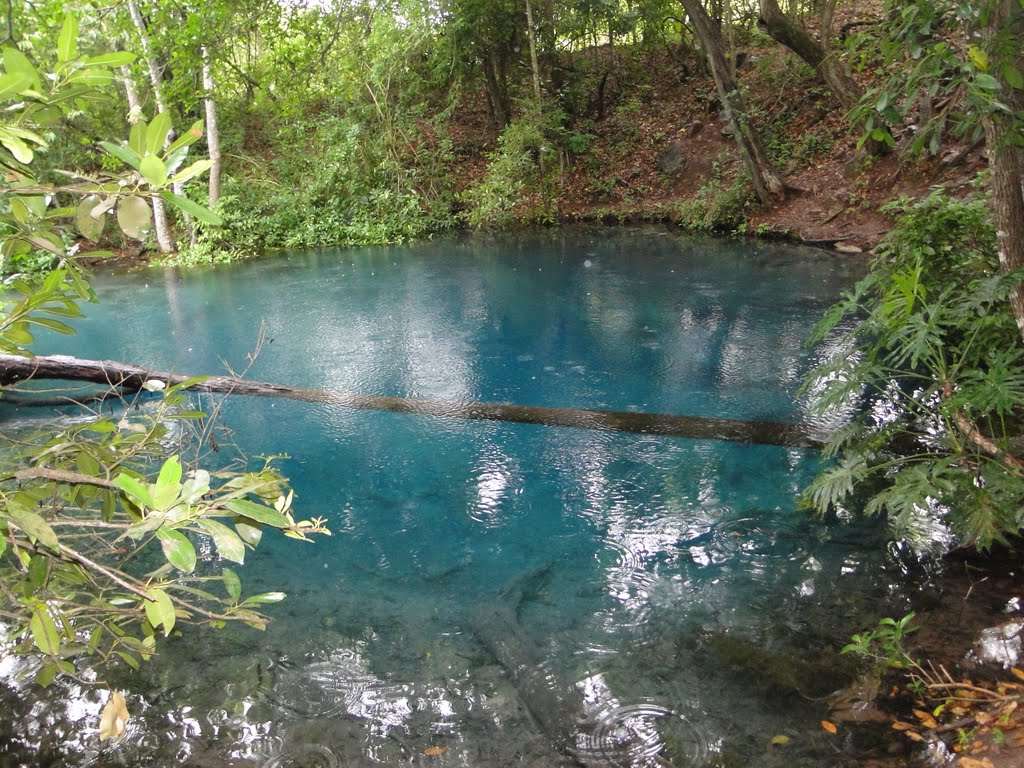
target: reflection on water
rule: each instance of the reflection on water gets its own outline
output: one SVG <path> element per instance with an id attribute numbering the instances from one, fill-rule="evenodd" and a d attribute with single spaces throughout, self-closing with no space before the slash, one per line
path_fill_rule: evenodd
<path id="1" fill-rule="evenodd" d="M 842 745 L 820 729 L 824 696 L 845 682 L 835 650 L 883 602 L 904 599 L 886 576 L 877 532 L 867 524 L 813 522 L 797 509 L 797 497 L 816 469 L 814 454 L 798 449 L 366 411 L 286 401 L 228 400 L 221 417 L 250 454 L 283 453 L 303 516 L 326 515 L 335 535 L 324 542 L 266 541 L 240 571 L 247 590 L 283 589 L 289 593 L 268 630 L 197 631 L 173 642 L 137 676 L 115 673 L 110 683 L 127 689 L 133 721 L 121 743 L 103 746 L 96 737 L 101 694 L 78 684 L 58 684 L 40 695 L 16 679 L 17 661 L 4 660 L 2 764 L 253 766 L 659 766 L 818 765 Z M 78 339 L 47 339 L 48 350 L 133 361 L 193 374 L 242 367 L 261 320 L 272 339 L 249 374 L 255 379 L 367 394 L 800 422 L 807 408 L 793 393 L 812 362 L 801 342 L 818 316 L 855 277 L 854 270 L 815 252 L 680 239 L 654 230 L 579 231 L 513 239 L 478 239 L 286 256 L 195 275 L 149 272 L 98 279 L 101 306 L 89 308 Z M 770 745 L 780 732 L 792 738 L 784 753 Z"/>

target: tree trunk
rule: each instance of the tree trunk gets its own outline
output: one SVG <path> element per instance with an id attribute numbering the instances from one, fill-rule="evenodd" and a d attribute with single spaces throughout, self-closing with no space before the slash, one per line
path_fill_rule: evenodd
<path id="1" fill-rule="evenodd" d="M 822 444 L 805 425 L 779 422 L 739 420 L 638 412 L 619 412 L 571 408 L 557 408 L 500 403 L 451 402 L 306 389 L 277 384 L 247 381 L 234 377 L 210 376 L 187 388 L 195 391 L 287 399 L 313 403 L 337 405 L 354 409 L 421 414 L 447 418 L 525 423 L 604 431 L 614 431 L 796 447 L 816 447 Z M 157 380 L 168 386 L 184 382 L 193 376 L 149 369 L 119 362 L 89 360 L 59 355 L 28 358 L 0 353 L 0 388 L 32 379 L 53 379 L 91 382 L 112 388 L 114 397 L 121 393 L 117 390 L 140 391 L 148 381 Z M 39 404 L 32 400 L 30 391 L 21 392 L 22 398 L 15 400 L 9 391 L 1 391 L 0 401 L 16 405 Z M 74 405 L 76 398 L 61 398 L 60 405 Z M 55 404 L 51 397 L 44 404 Z M 82 399 L 96 400 L 96 395 Z"/>
<path id="2" fill-rule="evenodd" d="M 984 118 L 984 125 L 990 175 L 991 202 L 997 234 L 997 246 L 1000 265 L 1005 272 L 1012 272 L 1024 266 L 1024 151 L 1019 145 L 1022 102 L 1020 91 L 1012 88 L 1003 75 L 1005 67 L 991 66 L 991 72 L 1000 83 L 999 99 L 1010 108 L 1008 113 L 991 106 Z M 1012 0 L 998 0 L 990 14 L 987 34 L 990 40 L 1005 36 L 1018 41 L 1024 28 L 1024 16 Z M 1024 285 L 1019 285 L 1010 293 L 1010 308 L 1024 342 Z M 1019 67 L 1024 59 L 1018 53 L 1014 59 L 1003 64 Z"/>
<path id="3" fill-rule="evenodd" d="M 160 70 L 152 53 L 145 23 L 138 8 L 137 0 L 128 0 L 129 11 L 139 36 L 149 74 L 158 112 L 166 112 L 166 105 L 163 98 Z M 163 253 L 176 253 L 177 247 L 170 228 L 164 201 L 157 197 L 153 197 L 154 223 L 159 250 Z M 130 104 L 131 113 L 141 116 L 141 111 L 137 102 L 134 106 Z M 130 91 L 127 98 L 133 98 Z M 130 90 L 126 83 L 126 91 Z"/>
<path id="4" fill-rule="evenodd" d="M 526 0 L 527 29 L 533 79 L 534 95 L 538 102 L 541 100 L 541 80 L 537 49 L 531 0 Z"/>
<path id="5" fill-rule="evenodd" d="M 767 206 L 784 198 L 785 191 L 783 183 L 771 166 L 759 136 L 750 123 L 743 98 L 726 62 L 719 34 L 711 19 L 700 0 L 681 0 L 703 49 L 721 101 L 728 114 L 740 152 L 759 200 Z"/>
<path id="6" fill-rule="evenodd" d="M 208 205 L 212 208 L 216 206 L 220 196 L 221 168 L 222 162 L 216 104 L 214 97 L 214 83 L 208 49 L 204 45 L 201 50 L 202 56 L 202 73 L 203 85 L 205 93 L 204 100 L 208 153 L 211 164 L 208 182 Z"/>
<path id="7" fill-rule="evenodd" d="M 511 108 L 508 95 L 507 84 L 501 76 L 499 69 L 493 56 L 489 55 L 484 57 L 483 63 L 485 88 L 491 108 L 492 117 L 499 132 L 503 130 L 511 121 Z"/>
<path id="8" fill-rule="evenodd" d="M 792 51 L 815 70 L 818 76 L 828 87 L 836 99 L 846 110 L 850 110 L 860 102 L 863 92 L 858 83 L 854 81 L 837 57 L 828 53 L 801 25 L 795 22 L 783 13 L 776 0 L 760 0 L 760 15 L 757 25 L 774 40 Z"/>

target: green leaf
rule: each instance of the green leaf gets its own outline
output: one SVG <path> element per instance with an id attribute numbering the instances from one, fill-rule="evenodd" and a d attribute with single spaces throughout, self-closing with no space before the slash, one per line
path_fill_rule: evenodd
<path id="1" fill-rule="evenodd" d="M 91 213 L 101 204 L 101 199 L 96 195 L 89 195 L 84 198 L 76 209 L 75 218 L 80 233 L 89 240 L 96 242 L 100 239 L 104 228 L 105 220 L 102 216 L 94 217 Z"/>
<path id="2" fill-rule="evenodd" d="M 152 214 L 147 202 L 139 196 L 130 195 L 118 201 L 117 210 L 117 217 L 118 223 L 124 233 L 130 237 L 142 239 L 149 233 L 152 227 Z"/>
<path id="3" fill-rule="evenodd" d="M 152 588 L 146 591 L 150 598 L 143 601 L 146 615 L 151 625 L 155 628 L 163 626 L 165 638 L 169 635 L 175 624 L 176 619 L 175 608 L 169 596 L 162 588 Z"/>
<path id="4" fill-rule="evenodd" d="M 138 171 L 141 161 L 141 155 L 127 146 L 116 144 L 106 141 L 100 141 L 99 144 L 111 155 L 121 160 Z"/>
<path id="5" fill-rule="evenodd" d="M 217 226 L 222 225 L 222 220 L 218 216 L 208 209 L 194 202 L 187 198 L 174 194 L 165 190 L 161 190 L 158 195 L 184 212 L 193 216 L 197 219 L 205 223 Z"/>
<path id="6" fill-rule="evenodd" d="M 0 141 L 11 153 L 17 161 L 26 164 L 31 163 L 34 156 L 34 152 L 21 138 L 14 135 L 9 131 L 0 127 Z"/>
<path id="7" fill-rule="evenodd" d="M 199 525 L 205 529 L 211 536 L 219 554 L 224 559 L 240 564 L 244 563 L 245 547 L 241 538 L 233 531 L 225 525 L 215 520 L 204 519 L 199 521 Z"/>
<path id="8" fill-rule="evenodd" d="M 1000 89 L 1000 85 L 997 79 L 991 75 L 986 73 L 980 73 L 975 76 L 974 82 L 981 89 L 989 91 L 997 91 Z"/>
<path id="9" fill-rule="evenodd" d="M 195 162 L 170 178 L 172 183 L 185 182 L 209 170 L 212 165 L 212 161 L 208 159 L 204 159 Z"/>
<path id="10" fill-rule="evenodd" d="M 140 160 L 147 153 L 146 146 L 146 139 L 147 127 L 145 123 L 140 120 L 131 125 L 128 143 L 128 147 L 139 156 Z"/>
<path id="11" fill-rule="evenodd" d="M 113 81 L 113 75 L 109 70 L 101 68 L 87 68 L 77 70 L 68 76 L 67 82 L 92 87 L 100 87 L 108 85 Z"/>
<path id="12" fill-rule="evenodd" d="M 7 500 L 7 506 L 4 515 L 21 530 L 32 539 L 54 551 L 59 551 L 60 547 L 59 539 L 53 530 L 43 518 L 32 510 L 31 503 L 27 498 L 23 498 L 26 494 L 19 494 Z"/>
<path id="13" fill-rule="evenodd" d="M 1024 76 L 1018 68 L 1008 65 L 1003 68 L 1002 73 L 1004 78 L 1009 86 L 1014 89 L 1020 90 L 1024 89 Z"/>
<path id="14" fill-rule="evenodd" d="M 63 335 L 73 335 L 77 332 L 71 327 L 62 322 L 33 315 L 28 317 L 27 322 L 44 327 L 50 330 Z"/>
<path id="15" fill-rule="evenodd" d="M 77 43 L 79 28 L 78 21 L 74 14 L 69 13 L 65 17 L 62 28 L 58 36 L 57 57 L 58 63 L 62 64 L 71 61 L 77 57 Z"/>
<path id="16" fill-rule="evenodd" d="M 150 123 L 146 130 L 146 136 L 145 149 L 147 153 L 155 155 L 161 151 L 171 128 L 171 120 L 168 112 L 159 112 Z"/>
<path id="17" fill-rule="evenodd" d="M 58 655 L 60 648 L 60 634 L 45 604 L 39 603 L 34 608 L 29 624 L 29 629 L 35 645 L 42 653 L 52 656 Z"/>
<path id="18" fill-rule="evenodd" d="M 192 125 L 189 130 L 184 133 L 168 147 L 166 154 L 169 155 L 179 148 L 191 145 L 202 137 L 204 124 L 202 120 L 198 120 Z"/>
<path id="19" fill-rule="evenodd" d="M 128 52 L 113 52 L 89 57 L 85 61 L 86 65 L 95 66 L 118 67 L 130 65 L 136 58 L 135 54 Z"/>
<path id="20" fill-rule="evenodd" d="M 262 527 L 255 521 L 244 518 L 237 518 L 234 522 L 236 530 L 243 542 L 253 548 L 257 547 L 262 537 Z"/>
<path id="21" fill-rule="evenodd" d="M 987 70 L 989 65 L 989 57 L 987 52 L 978 46 L 973 44 L 968 46 L 967 51 L 969 57 L 977 69 L 981 71 Z"/>
<path id="22" fill-rule="evenodd" d="M 236 514 L 276 528 L 285 528 L 291 525 L 288 519 L 281 513 L 273 509 L 246 499 L 238 499 L 225 502 L 224 507 Z"/>
<path id="23" fill-rule="evenodd" d="M 187 573 L 193 572 L 197 561 L 195 549 L 187 537 L 179 531 L 165 528 L 160 528 L 157 533 L 164 555 L 168 562 L 176 568 Z"/>
<path id="24" fill-rule="evenodd" d="M 0 77 L 0 98 L 5 98 L 11 95 L 17 94 L 29 87 L 32 83 L 32 79 L 27 74 L 19 72 L 10 72 Z"/>
<path id="25" fill-rule="evenodd" d="M 268 592 L 248 597 L 243 604 L 267 604 L 280 602 L 286 598 L 286 593 L 282 592 Z"/>
<path id="26" fill-rule="evenodd" d="M 157 486 L 174 486 L 176 490 L 179 488 L 182 475 L 182 468 L 179 460 L 177 456 L 170 456 L 164 463 L 161 468 L 157 481 Z"/>
<path id="27" fill-rule="evenodd" d="M 154 506 L 152 497 L 150 493 L 148 485 L 128 474 L 121 473 L 114 479 L 114 483 L 135 501 L 140 506 L 152 509 Z"/>
<path id="28" fill-rule="evenodd" d="M 3 56 L 4 66 L 7 73 L 16 73 L 21 74 L 29 78 L 29 83 L 32 88 L 37 91 L 42 91 L 41 79 L 34 65 L 18 50 L 10 45 L 4 47 Z"/>
<path id="29" fill-rule="evenodd" d="M 154 154 L 148 154 L 142 158 L 139 169 L 142 174 L 151 187 L 158 189 L 165 185 L 167 181 L 167 172 L 165 164 L 159 157 Z"/>
<path id="30" fill-rule="evenodd" d="M 233 601 L 237 603 L 240 598 L 241 592 L 241 583 L 239 578 L 235 572 L 227 567 L 222 570 L 223 579 L 226 591 Z"/>

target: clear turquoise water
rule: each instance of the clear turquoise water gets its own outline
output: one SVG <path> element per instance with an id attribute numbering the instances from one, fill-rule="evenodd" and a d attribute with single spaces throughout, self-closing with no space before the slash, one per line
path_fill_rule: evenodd
<path id="1" fill-rule="evenodd" d="M 280 465 L 293 484 L 300 513 L 326 516 L 335 536 L 311 544 L 268 540 L 240 572 L 248 589 L 279 588 L 290 593 L 265 634 L 246 629 L 189 633 L 126 683 L 134 718 L 126 740 L 101 750 L 95 732 L 96 693 L 66 687 L 7 720 L 42 722 L 66 764 L 247 766 L 450 765 L 821 765 L 850 746 L 819 728 L 829 711 L 819 699 L 844 683 L 834 649 L 899 595 L 890 582 L 880 536 L 870 525 L 813 521 L 797 510 L 797 496 L 818 467 L 814 453 L 799 449 L 364 411 L 283 401 L 227 400 L 220 421 L 250 455 L 287 453 Z M 155 270 L 96 277 L 101 304 L 89 307 L 76 339 L 44 339 L 42 351 L 130 361 L 192 374 L 243 368 L 263 322 L 269 340 L 247 377 L 305 387 L 397 396 L 806 422 L 806 405 L 794 394 L 815 353 L 801 346 L 812 324 L 859 274 L 859 267 L 814 250 L 679 238 L 658 230 L 579 230 L 513 237 L 445 240 L 401 248 L 371 248 L 282 255 L 249 264 L 183 275 Z M 792 737 L 785 751 L 769 745 L 779 733 Z"/>

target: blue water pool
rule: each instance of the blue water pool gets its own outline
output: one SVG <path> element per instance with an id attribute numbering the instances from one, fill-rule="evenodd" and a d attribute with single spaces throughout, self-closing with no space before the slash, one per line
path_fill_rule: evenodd
<path id="1" fill-rule="evenodd" d="M 71 684 L 31 697 L 7 717 L 6 734 L 8 755 L 45 746 L 71 765 L 311 766 L 432 765 L 821 766 L 854 748 L 821 728 L 829 694 L 850 680 L 837 646 L 901 595 L 892 582 L 881 534 L 869 523 L 812 520 L 798 509 L 798 496 L 819 465 L 809 449 L 351 409 L 282 400 L 227 398 L 218 421 L 249 457 L 280 453 L 302 516 L 327 516 L 333 537 L 308 544 L 270 537 L 239 571 L 248 589 L 283 589 L 289 596 L 264 634 L 247 628 L 197 631 L 171 642 L 140 674 L 122 679 L 134 717 L 125 740 L 110 748 L 96 740 L 99 693 Z M 284 254 L 238 266 L 188 274 L 157 270 L 97 275 L 98 305 L 88 306 L 76 338 L 45 338 L 38 351 L 123 360 L 191 374 L 243 369 L 263 325 L 267 341 L 247 377 L 309 388 L 454 402 L 487 402 L 804 423 L 824 437 L 834 425 L 813 422 L 796 390 L 817 353 L 802 346 L 812 325 L 862 269 L 818 250 L 683 238 L 657 229 L 575 229 L 511 237 L 464 237 L 409 246 Z"/>

